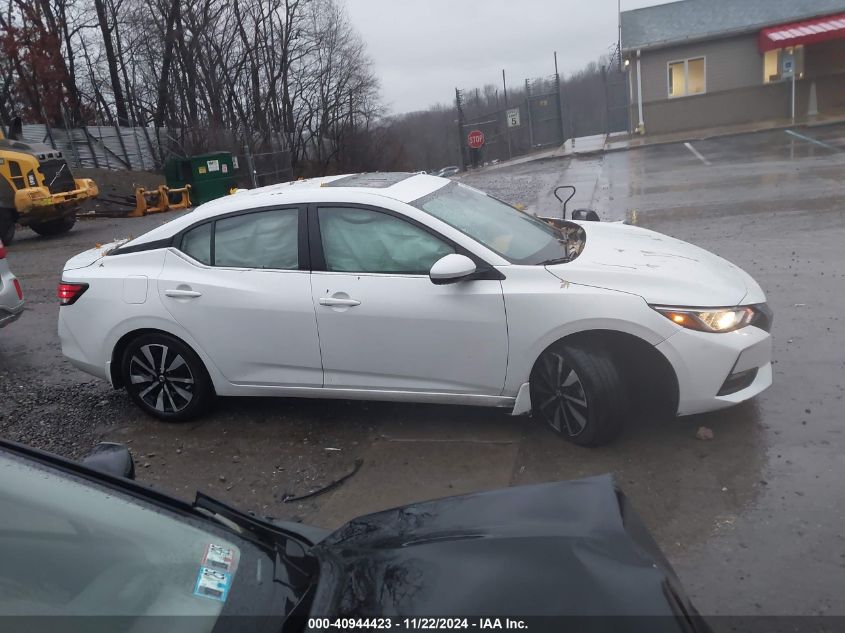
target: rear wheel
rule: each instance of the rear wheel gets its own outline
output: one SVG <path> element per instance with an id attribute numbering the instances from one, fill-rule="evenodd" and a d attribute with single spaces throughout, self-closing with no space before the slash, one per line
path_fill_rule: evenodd
<path id="1" fill-rule="evenodd" d="M 30 227 L 33 231 L 42 236 L 53 236 L 66 233 L 70 231 L 76 223 L 76 219 L 75 215 L 71 215 L 57 219 L 30 225 Z"/>
<path id="2" fill-rule="evenodd" d="M 5 209 L 0 209 L 0 242 L 8 245 L 13 241 L 16 230 L 16 213 L 13 211 Z"/>
<path id="3" fill-rule="evenodd" d="M 185 421 L 200 415 L 209 405 L 214 396 L 213 387 L 203 364 L 194 351 L 180 340 L 167 334 L 152 333 L 140 336 L 131 342 L 124 351 L 121 366 L 123 383 L 132 399 L 148 414 L 166 421 Z"/>
<path id="4" fill-rule="evenodd" d="M 628 404 L 627 390 L 618 368 L 608 351 L 599 345 L 586 346 L 575 343 L 558 343 L 547 349 L 539 358 L 532 372 L 530 381 L 532 409 L 532 414 L 547 424 L 557 433 L 569 441 L 582 446 L 597 446 L 608 443 L 619 433 Z"/>

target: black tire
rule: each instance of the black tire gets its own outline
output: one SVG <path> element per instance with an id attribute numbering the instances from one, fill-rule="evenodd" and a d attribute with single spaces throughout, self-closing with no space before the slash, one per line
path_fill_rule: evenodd
<path id="1" fill-rule="evenodd" d="M 164 421 L 175 422 L 185 421 L 198 417 L 209 407 L 214 398 L 213 386 L 202 361 L 190 347 L 175 337 L 162 333 L 150 333 L 141 335 L 130 342 L 124 351 L 120 365 L 123 384 L 130 396 L 140 408 L 150 415 Z"/>
<path id="2" fill-rule="evenodd" d="M 53 236 L 63 234 L 68 232 L 72 229 L 76 222 L 76 215 L 70 215 L 61 218 L 40 223 L 29 225 L 33 231 L 42 236 Z"/>
<path id="3" fill-rule="evenodd" d="M 0 210 L 0 242 L 6 245 L 10 244 L 14 240 L 16 229 L 16 214 L 14 211 L 4 210 Z"/>
<path id="4" fill-rule="evenodd" d="M 588 347 L 583 344 L 563 342 L 549 347 L 536 362 L 530 378 L 532 413 L 564 438 L 580 446 L 593 447 L 608 443 L 618 435 L 628 408 L 629 397 L 619 369 L 609 352 L 599 344 L 592 344 Z"/>

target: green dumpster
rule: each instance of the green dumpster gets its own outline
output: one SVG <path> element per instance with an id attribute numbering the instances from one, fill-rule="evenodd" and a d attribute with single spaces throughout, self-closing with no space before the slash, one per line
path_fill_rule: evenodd
<path id="1" fill-rule="evenodd" d="M 164 172 L 167 186 L 171 188 L 180 188 L 190 184 L 190 195 L 191 203 L 195 206 L 228 195 L 236 185 L 238 166 L 237 159 L 229 152 L 215 152 L 195 156 L 169 159 L 164 166 Z"/>

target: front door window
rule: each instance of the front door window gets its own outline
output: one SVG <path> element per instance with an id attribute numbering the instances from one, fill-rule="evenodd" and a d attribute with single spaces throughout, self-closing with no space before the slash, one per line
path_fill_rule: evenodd
<path id="1" fill-rule="evenodd" d="M 408 222 L 388 214 L 368 209 L 335 207 L 322 207 L 318 212 L 327 271 L 339 272 L 427 275 L 432 265 L 444 256 L 456 252 L 453 248 L 428 232 Z"/>

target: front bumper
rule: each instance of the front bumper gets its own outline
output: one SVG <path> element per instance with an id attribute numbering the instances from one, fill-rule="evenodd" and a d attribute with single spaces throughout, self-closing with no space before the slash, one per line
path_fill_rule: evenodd
<path id="1" fill-rule="evenodd" d="M 18 190 L 15 195 L 15 204 L 20 216 L 19 220 L 20 224 L 26 224 L 27 216 L 37 218 L 41 216 L 43 212 L 52 212 L 55 208 L 74 204 L 97 196 L 99 192 L 98 187 L 92 179 L 75 179 L 75 189 L 70 191 L 51 193 L 47 187 L 43 186 L 32 187 Z"/>
<path id="2" fill-rule="evenodd" d="M 752 398 L 772 385 L 772 336 L 764 330 L 753 326 L 748 326 L 730 333 L 705 333 L 683 328 L 657 346 L 674 367 L 678 381 L 679 397 L 677 415 L 687 415 L 708 412 L 731 406 Z M 728 380 L 746 375 L 748 380 Z M 732 384 L 741 388 L 731 388 Z"/>

